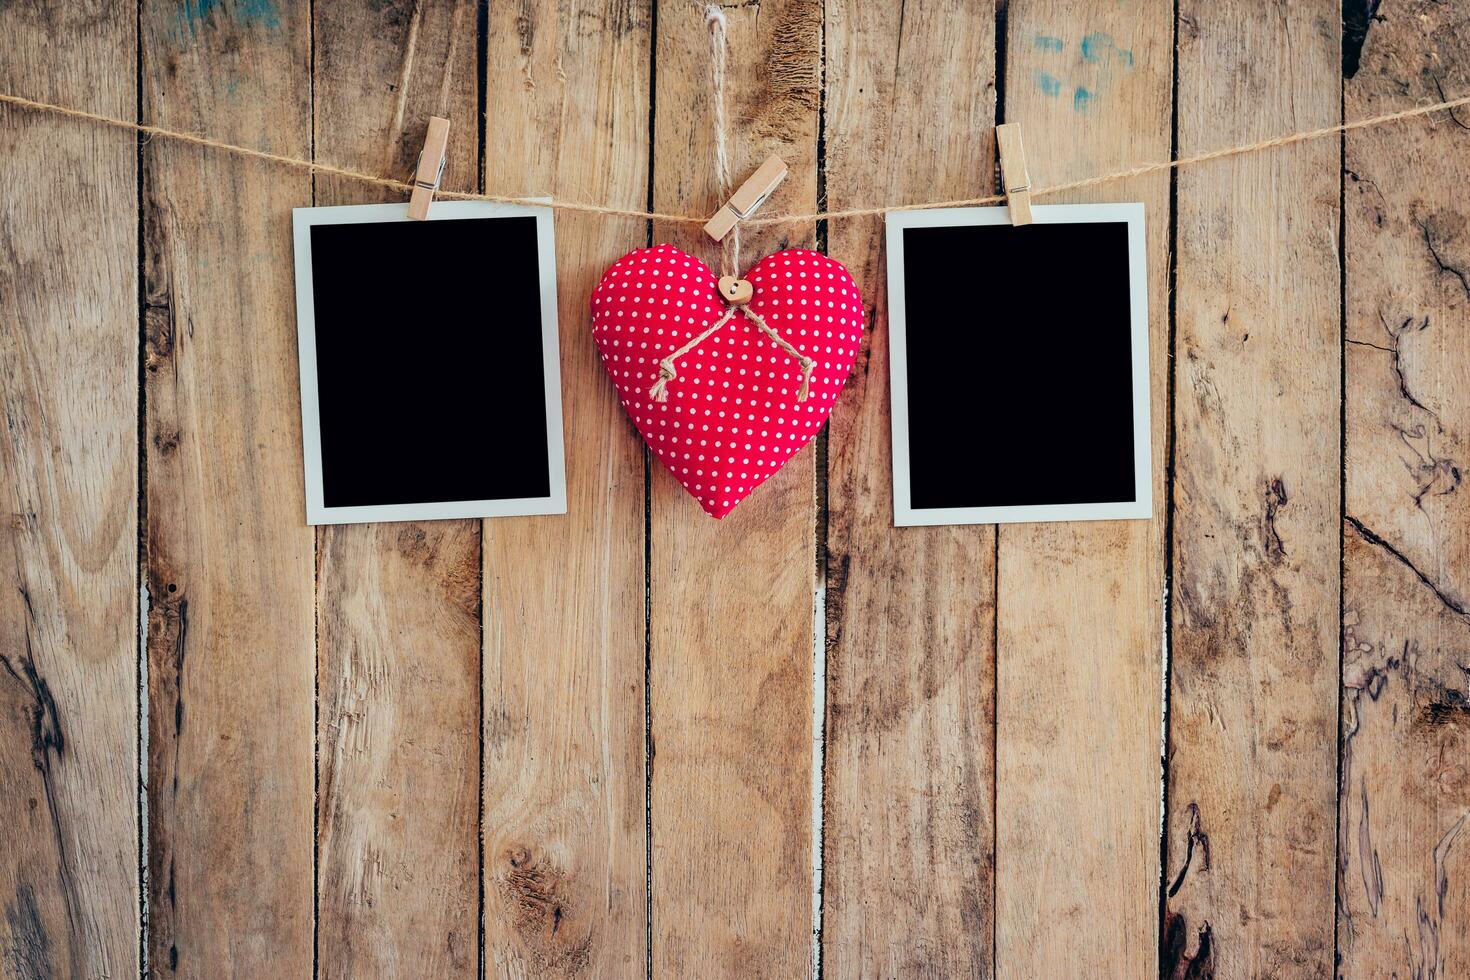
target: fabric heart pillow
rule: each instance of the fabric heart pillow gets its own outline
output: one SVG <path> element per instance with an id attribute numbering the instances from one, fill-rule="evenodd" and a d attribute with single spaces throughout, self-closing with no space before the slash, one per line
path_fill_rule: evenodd
<path id="1" fill-rule="evenodd" d="M 857 285 L 842 264 L 811 250 L 793 249 L 775 253 L 756 264 L 742 280 L 719 280 L 704 263 L 671 245 L 631 251 L 608 269 L 592 296 L 593 338 L 627 413 L 658 458 L 712 517 L 722 518 L 817 434 L 846 382 L 858 353 L 865 317 Z M 750 287 L 747 305 L 726 305 L 720 286 L 743 299 L 746 282 Z"/>

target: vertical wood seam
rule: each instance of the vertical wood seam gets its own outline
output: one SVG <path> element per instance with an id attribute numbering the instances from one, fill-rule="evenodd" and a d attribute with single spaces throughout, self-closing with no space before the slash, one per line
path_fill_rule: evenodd
<path id="1" fill-rule="evenodd" d="M 321 855 L 320 800 L 320 739 L 321 725 L 320 702 L 321 660 L 321 572 L 322 550 L 320 545 L 322 529 L 312 528 L 313 567 L 312 632 L 312 687 L 313 793 L 312 797 L 311 974 L 314 980 L 320 976 L 320 913 L 321 903 L 320 880 Z M 307 0 L 307 73 L 308 157 L 316 161 L 316 39 L 315 28 L 316 0 Z M 317 204 L 317 174 L 313 170 L 308 174 L 312 207 Z"/>
<path id="2" fill-rule="evenodd" d="M 991 601 L 995 608 L 991 612 L 991 922 L 991 978 L 1000 976 L 1000 856 L 1001 689 L 1001 526 L 996 524 L 991 543 Z M 995 126 L 1005 122 L 1005 45 L 1007 40 L 1008 0 L 996 0 L 995 8 Z M 998 159 L 991 163 L 991 185 L 997 184 L 993 174 L 1001 167 Z"/>
<path id="3" fill-rule="evenodd" d="M 480 519 L 477 530 L 478 552 L 478 606 L 476 616 L 478 651 L 476 682 L 478 691 L 476 744 L 478 773 L 476 791 L 476 902 L 477 956 L 476 977 L 485 980 L 488 961 L 486 945 L 485 828 L 486 794 L 485 781 L 485 711 L 486 691 L 485 668 L 485 596 L 486 592 L 485 521 Z M 480 193 L 486 193 L 488 186 L 488 151 L 486 140 L 488 105 L 488 88 L 489 0 L 476 0 L 476 90 L 477 130 L 475 186 Z"/>
<path id="4" fill-rule="evenodd" d="M 813 542 L 814 561 L 812 634 L 813 642 L 812 687 L 811 833 L 810 856 L 812 883 L 811 910 L 811 960 L 809 975 L 815 980 L 823 978 L 823 920 L 825 901 L 824 877 L 826 836 L 825 796 L 827 755 L 826 750 L 826 581 L 830 526 L 829 417 L 823 423 L 814 441 L 815 519 Z M 816 210 L 828 210 L 826 163 L 828 5 L 823 1 L 818 60 L 816 152 Z M 830 255 L 827 220 L 816 221 L 814 246 L 821 254 Z"/>
<path id="5" fill-rule="evenodd" d="M 149 598 L 147 583 L 147 401 L 146 394 L 147 314 L 144 164 L 145 135 L 137 131 L 135 138 L 137 309 L 137 403 L 135 415 L 137 448 L 136 499 L 135 505 L 137 546 L 135 577 L 137 640 L 136 688 L 137 818 L 138 902 L 138 978 L 142 980 L 148 976 L 148 914 L 150 843 L 148 832 L 148 661 L 147 657 Z M 143 0 L 138 0 L 134 7 L 135 47 L 135 122 L 143 125 Z"/>
<path id="6" fill-rule="evenodd" d="M 1346 244 L 1347 223 L 1346 204 L 1346 154 L 1347 132 L 1340 132 L 1339 137 L 1339 221 L 1338 238 L 1340 339 L 1339 350 L 1339 525 L 1336 537 L 1339 555 L 1338 601 L 1338 628 L 1336 638 L 1336 681 L 1334 692 L 1336 707 L 1335 811 L 1334 815 L 1332 893 L 1332 947 L 1334 964 L 1340 963 L 1340 936 L 1341 918 L 1338 912 L 1342 862 L 1341 850 L 1344 788 L 1343 784 L 1344 732 L 1343 724 L 1344 710 L 1343 686 L 1345 654 L 1343 636 L 1346 625 L 1346 569 L 1343 519 L 1347 514 L 1347 405 L 1348 393 L 1346 367 L 1347 326 L 1348 322 Z M 1346 77 L 1339 76 L 1339 123 L 1346 120 Z"/>
<path id="7" fill-rule="evenodd" d="M 1176 408 L 1177 382 L 1178 167 L 1169 170 L 1168 263 L 1166 278 L 1168 293 L 1167 323 L 1168 337 L 1166 392 L 1166 428 L 1167 438 L 1164 485 L 1165 499 L 1165 525 L 1163 539 L 1162 651 L 1161 674 L 1162 691 L 1160 745 L 1160 800 L 1157 939 L 1159 947 L 1159 969 L 1162 974 L 1167 914 L 1167 893 L 1170 876 L 1168 863 L 1169 795 L 1170 761 L 1169 756 L 1172 695 L 1172 668 L 1174 557 L 1177 426 Z M 1174 0 L 1171 45 L 1170 160 L 1179 158 L 1179 81 L 1180 77 L 1179 34 L 1180 1 Z"/>
<path id="8" fill-rule="evenodd" d="M 992 724 L 990 741 L 992 774 L 998 773 L 999 759 L 999 659 L 995 652 L 999 649 L 1000 541 L 998 525 L 992 541 L 992 600 L 995 605 L 992 616 L 991 699 Z M 997 936 L 997 916 L 993 910 L 998 908 L 999 892 L 999 877 L 996 871 L 999 844 L 998 809 L 998 793 L 999 779 L 993 775 L 990 788 L 991 829 L 990 850 L 992 866 L 990 878 L 992 914 L 989 921 L 990 977 L 998 977 Z"/>
<path id="9" fill-rule="evenodd" d="M 643 448 L 644 556 L 644 710 L 645 928 L 645 980 L 653 980 L 654 947 L 653 816 L 653 785 L 655 758 L 655 747 L 652 724 L 652 455 L 646 443 Z M 659 33 L 658 0 L 649 0 L 649 63 L 647 132 L 646 210 L 653 212 L 655 197 L 657 69 Z M 650 218 L 645 224 L 645 246 L 652 247 L 654 243 L 654 224 Z"/>
<path id="10" fill-rule="evenodd" d="M 644 504 L 644 611 L 645 615 L 644 658 L 644 737 L 645 899 L 645 980 L 653 980 L 653 855 L 652 792 L 654 757 L 654 745 L 652 729 L 651 598 L 651 454 L 646 447 L 643 452 Z M 653 141 L 650 133 L 649 160 L 649 193 L 652 194 L 652 177 Z M 646 235 L 650 246 L 652 242 L 652 221 L 647 223 Z M 652 27 L 655 45 L 657 36 L 655 23 Z"/>

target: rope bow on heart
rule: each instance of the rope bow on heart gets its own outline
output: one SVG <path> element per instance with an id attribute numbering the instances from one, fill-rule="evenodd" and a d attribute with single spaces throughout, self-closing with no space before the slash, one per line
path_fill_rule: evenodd
<path id="1" fill-rule="evenodd" d="M 811 375 L 815 365 L 814 359 L 804 355 L 772 328 L 758 312 L 748 306 L 750 298 L 748 289 L 745 296 L 732 301 L 723 296 L 727 309 L 713 325 L 659 362 L 659 377 L 649 390 L 650 398 L 657 403 L 667 402 L 667 384 L 677 377 L 676 361 L 732 320 L 741 308 L 752 324 L 801 365 L 802 379 L 796 400 L 803 403 L 809 396 Z M 724 195 L 728 197 L 732 189 L 727 147 L 727 129 L 725 113 L 726 37 L 727 23 L 724 11 L 717 5 L 711 4 L 705 9 L 706 21 L 710 31 L 712 79 L 714 91 L 715 139 L 715 166 L 717 179 Z M 721 282 L 722 287 L 726 280 L 745 285 L 749 284 L 734 278 L 734 270 L 738 267 L 739 245 L 738 223 L 725 237 L 722 248 L 723 265 L 726 276 Z"/>

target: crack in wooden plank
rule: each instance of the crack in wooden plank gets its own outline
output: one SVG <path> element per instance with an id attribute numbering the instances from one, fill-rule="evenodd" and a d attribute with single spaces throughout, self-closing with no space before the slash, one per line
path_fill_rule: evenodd
<path id="1" fill-rule="evenodd" d="M 1410 571 L 1429 589 L 1444 606 L 1459 616 L 1470 618 L 1470 612 L 1465 605 L 1448 594 L 1433 580 L 1417 568 L 1411 560 L 1392 544 L 1368 528 L 1358 519 L 1350 515 L 1344 515 L 1344 521 L 1352 527 L 1367 542 L 1383 549 Z"/>

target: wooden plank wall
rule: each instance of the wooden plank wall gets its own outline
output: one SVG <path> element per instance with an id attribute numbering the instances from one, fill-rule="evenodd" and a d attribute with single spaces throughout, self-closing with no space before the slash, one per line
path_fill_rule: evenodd
<path id="1" fill-rule="evenodd" d="M 1458 976 L 1470 973 L 1470 513 L 1465 502 L 1470 322 L 1470 112 L 1446 114 L 1088 189 L 1067 200 L 1146 202 L 1156 520 L 1131 523 L 908 529 L 891 528 L 886 271 L 879 217 L 746 228 L 741 264 L 785 246 L 820 247 L 850 266 L 868 302 L 869 333 L 827 432 L 722 523 L 709 520 L 644 452 L 588 344 L 586 301 L 602 270 L 627 249 L 666 240 L 719 264 L 696 227 L 559 213 L 556 220 L 569 495 L 566 517 L 307 529 L 303 515 L 289 209 L 394 199 L 361 184 L 1 108 L 0 155 L 13 175 L 0 222 L 0 541 L 0 907 L 0 976 L 100 976 Z M 766 0 L 723 7 L 731 45 L 726 99 L 736 180 L 772 151 L 793 169 L 768 212 L 985 195 L 995 188 L 993 124 L 1022 122 L 1037 182 L 1053 183 L 1470 93 L 1470 12 L 1430 0 L 1385 4 L 1011 0 L 914 4 Z M 599 6 L 464 1 L 141 3 L 134 9 L 0 5 L 3 90 L 374 172 L 407 175 L 430 113 L 452 118 L 447 187 L 702 213 L 715 208 L 709 21 L 701 4 L 632 0 Z"/>
<path id="2" fill-rule="evenodd" d="M 0 972 L 9 977 L 134 975 L 139 964 L 138 657 L 138 224 L 136 140 L 126 133 L 83 128 L 6 109 L 0 111 L 0 156 L 15 185 L 0 208 L 0 402 L 6 425 L 0 440 L 0 577 L 0 908 Z M 44 12 L 27 6 L 0 11 L 7 52 L 0 62 L 0 85 L 108 115 L 132 117 L 137 99 L 137 25 L 133 10 Z M 52 44 L 57 35 L 75 38 L 69 45 Z"/>
<path id="3" fill-rule="evenodd" d="M 313 203 L 307 174 L 161 140 L 142 146 L 141 209 L 144 369 L 143 452 L 147 671 L 148 957 L 153 971 L 201 977 L 226 965 L 242 974 L 265 975 L 313 957 L 313 879 L 301 871 L 314 865 L 315 536 L 304 522 L 289 209 Z M 258 6 L 227 18 L 220 9 L 158 2 L 141 5 L 140 115 L 157 123 L 298 156 L 311 155 L 310 25 L 304 8 Z"/>
<path id="4" fill-rule="evenodd" d="M 631 247 L 646 244 L 647 222 L 558 215 L 556 225 L 568 490 L 567 516 L 485 522 L 483 786 L 484 973 L 496 976 L 643 976 L 647 969 L 647 849 L 645 748 L 646 562 L 645 468 L 641 440 L 628 437 L 626 418 L 587 333 L 588 301 L 604 269 Z M 647 206 L 653 10 L 646 2 L 607 6 L 599 12 L 548 5 L 525 16 L 508 5 L 491 5 L 486 36 L 486 131 L 486 188 L 506 194 L 551 194 L 633 208 Z"/>
<path id="5" fill-rule="evenodd" d="M 1413 122 L 1398 133 L 1366 131 L 1349 136 L 1344 147 L 1346 401 L 1342 699 L 1338 839 L 1337 953 L 1345 976 L 1381 972 L 1376 964 L 1393 963 L 1404 976 L 1470 976 L 1466 910 L 1470 903 L 1470 701 L 1470 506 L 1461 487 L 1470 434 L 1464 391 L 1470 376 L 1470 236 L 1463 191 L 1470 176 L 1470 112 Z M 1346 116 L 1388 112 L 1470 87 L 1470 11 L 1460 5 L 1412 3 L 1374 28 L 1378 33 L 1343 90 Z"/>
<path id="6" fill-rule="evenodd" d="M 1169 737 L 1167 863 L 1177 877 L 1168 886 L 1166 967 L 1213 958 L 1213 969 L 1226 976 L 1328 976 L 1333 970 L 1337 627 L 1340 595 L 1340 147 L 1331 140 L 1183 169 L 1177 181 L 1173 637 Z M 1181 3 L 1178 16 L 1178 150 L 1183 155 L 1340 121 L 1340 18 L 1331 2 L 1294 3 L 1266 19 L 1252 3 Z"/>

